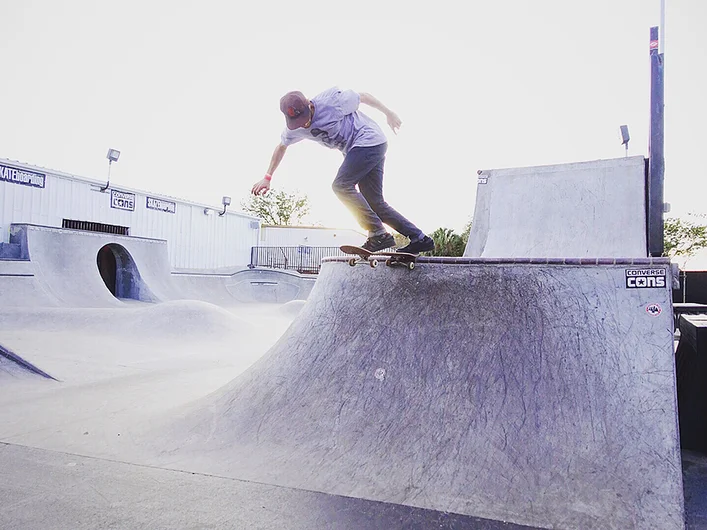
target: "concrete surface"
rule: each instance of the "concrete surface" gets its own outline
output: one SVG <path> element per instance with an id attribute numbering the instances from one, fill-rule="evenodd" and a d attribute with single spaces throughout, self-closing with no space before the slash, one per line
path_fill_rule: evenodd
<path id="1" fill-rule="evenodd" d="M 230 306 L 241 303 L 275 303 L 280 304 L 298 300 L 302 301 L 306 300 L 316 281 L 316 276 L 303 275 L 290 271 L 270 269 L 244 269 L 226 273 L 198 273 L 172 272 L 171 279 L 177 293 L 174 297 L 202 300 L 224 306 Z"/>
<path id="2" fill-rule="evenodd" d="M 510 258 L 519 257 L 647 257 L 645 191 L 645 162 L 642 156 L 617 159 L 534 167 L 486 170 L 479 174 L 475 206 L 470 237 L 464 254 L 468 257 Z"/>
<path id="3" fill-rule="evenodd" d="M 0 307 L 0 342 L 57 377 L 58 382 L 25 373 L 0 358 L 0 522 L 1 528 L 521 528 L 682 528 L 683 475 L 688 528 L 705 530 L 707 463 L 701 455 L 686 455 L 681 473 L 676 426 L 672 328 L 669 289 L 626 289 L 625 270 L 666 265 L 664 260 L 534 260 L 420 259 L 417 269 L 352 267 L 339 260 L 328 260 L 309 300 L 277 304 L 242 303 L 226 309 L 205 302 L 183 301 L 93 309 Z M 645 309 L 659 303 L 663 310 L 653 317 Z"/>
<path id="4" fill-rule="evenodd" d="M 365 529 L 418 530 L 436 529 L 517 530 L 529 527 L 404 506 L 322 494 L 207 475 L 181 472 L 0 443 L 0 526 L 5 530 L 84 530 L 121 529 L 131 530 L 173 528 L 201 530 L 227 528 L 249 530 L 361 530 Z M 687 524 L 687 530 L 707 530 L 707 457 L 688 453 L 684 458 Z"/>
<path id="5" fill-rule="evenodd" d="M 459 515 L 291 489 L 212 476 L 180 472 L 10 445 L 0 444 L 0 507 L 0 526 L 5 530 L 48 530 L 155 529 L 332 530 L 388 529 L 393 530 L 437 529 L 446 530 L 469 528 L 480 530 L 520 530 L 527 527 Z"/>
<path id="6" fill-rule="evenodd" d="M 626 270 L 662 266 L 669 275 L 668 260 L 629 260 L 601 265 L 583 265 L 561 260 L 529 265 L 500 260 L 420 259 L 414 272 L 386 267 L 349 266 L 343 259 L 327 259 L 307 304 L 281 340 L 244 374 L 214 394 L 184 410 L 155 443 L 159 465 L 298 488 L 551 528 L 683 528 L 683 496 L 677 424 L 670 289 L 627 289 Z"/>
<path id="7" fill-rule="evenodd" d="M 292 272 L 258 269 L 234 268 L 226 272 L 179 272 L 170 270 L 166 241 L 21 224 L 13 224 L 13 240 L 20 241 L 27 260 L 0 260 L 0 307 L 44 307 L 117 308 L 124 307 L 126 300 L 153 303 L 178 300 L 199 300 L 231 307 L 245 302 L 266 303 L 283 303 L 293 300 L 305 300 L 317 279 Z M 114 296 L 106 286 L 99 272 L 97 261 L 99 251 L 106 245 L 113 245 L 119 253 L 118 273 L 125 287 Z"/>
<path id="8" fill-rule="evenodd" d="M 480 530 L 521 530 L 521 526 L 459 515 L 291 489 L 206 475 L 194 474 L 16 446 L 0 444 L 0 477 L 8 480 L 0 480 L 0 526 L 5 530 L 43 530 L 154 529 L 177 528 L 181 529 L 306 530 L 360 530 L 365 528 L 408 529 L 439 529 L 472 528 Z"/>

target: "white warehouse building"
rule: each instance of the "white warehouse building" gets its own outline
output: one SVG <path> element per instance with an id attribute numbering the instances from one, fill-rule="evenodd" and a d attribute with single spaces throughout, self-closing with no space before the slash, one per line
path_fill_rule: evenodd
<path id="1" fill-rule="evenodd" d="M 260 246 L 267 247 L 297 247 L 301 246 L 312 247 L 339 247 L 343 245 L 359 246 L 367 239 L 367 234 L 351 229 L 342 229 L 312 226 L 287 226 L 261 225 Z"/>
<path id="2" fill-rule="evenodd" d="M 260 240 L 261 221 L 258 217 L 238 212 L 227 211 L 210 206 L 111 184 L 106 190 L 106 183 L 6 159 L 0 158 L 0 247 L 9 243 L 11 224 L 25 224 L 100 232 L 167 241 L 170 266 L 174 269 L 216 269 L 226 267 L 244 267 L 250 264 L 251 248 L 258 245 Z"/>

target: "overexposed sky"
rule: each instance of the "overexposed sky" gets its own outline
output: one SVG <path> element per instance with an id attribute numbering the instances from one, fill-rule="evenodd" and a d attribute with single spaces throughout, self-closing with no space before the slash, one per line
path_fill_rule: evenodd
<path id="1" fill-rule="evenodd" d="M 386 165 L 385 186 L 387 201 L 428 232 L 442 226 L 460 230 L 473 214 L 477 170 L 623 157 L 617 127 L 627 123 L 631 132 L 630 155 L 647 155 L 649 116 L 649 28 L 660 23 L 660 0 L 510 0 L 413 2 L 380 0 L 351 2 L 199 1 L 0 0 L 2 76 L 0 87 L 0 156 L 92 178 L 105 179 L 107 171 L 106 149 L 121 149 L 121 159 L 112 169 L 111 183 L 218 205 L 222 195 L 230 195 L 237 206 L 263 174 L 284 125 L 278 99 L 288 90 L 300 90 L 310 97 L 333 85 L 372 93 L 400 115 L 404 125 L 395 137 L 378 111 L 368 111 L 387 131 L 390 143 Z M 707 144 L 707 43 L 702 33 L 707 25 L 707 3 L 703 0 L 666 0 L 666 197 L 676 214 L 707 211 L 707 171 L 701 158 Z M 311 220 L 335 227 L 357 227 L 349 213 L 336 199 L 330 186 L 343 157 L 309 141 L 290 147 L 272 185 L 308 194 L 312 204 Z"/>

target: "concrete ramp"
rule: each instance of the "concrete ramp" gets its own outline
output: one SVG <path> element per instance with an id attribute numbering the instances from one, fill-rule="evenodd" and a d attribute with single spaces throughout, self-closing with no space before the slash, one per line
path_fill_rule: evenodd
<path id="1" fill-rule="evenodd" d="M 242 269 L 226 273 L 173 272 L 171 279 L 183 297 L 209 301 L 216 304 L 226 306 L 242 303 L 285 303 L 295 300 L 306 300 L 316 281 L 316 276 L 307 276 L 288 271 L 269 269 Z"/>
<path id="2" fill-rule="evenodd" d="M 43 284 L 37 277 L 34 264 L 26 260 L 0 260 L 0 307 L 57 307 L 62 305 L 61 301 L 56 298 Z"/>
<path id="3" fill-rule="evenodd" d="M 297 299 L 306 299 L 316 279 L 283 271 L 234 268 L 228 273 L 187 272 L 176 274 L 171 270 L 167 242 L 160 240 L 22 224 L 13 224 L 11 239 L 21 247 L 24 260 L 0 260 L 0 305 L 11 307 L 80 307 L 85 308 L 124 307 L 123 300 L 134 300 L 150 303 L 188 299 L 206 301 L 224 306 L 253 302 L 283 303 Z M 104 270 L 112 270 L 107 281 L 101 276 L 101 255 L 108 256 L 108 264 L 103 264 Z M 108 284 L 115 286 L 113 293 Z"/>
<path id="4" fill-rule="evenodd" d="M 281 340 L 249 370 L 215 394 L 197 403 L 154 444 L 173 449 L 162 452 L 158 463 L 187 470 L 549 528 L 606 529 L 683 529 L 683 494 L 677 423 L 669 261 L 665 259 L 587 260 L 493 260 L 454 258 L 419 258 L 417 269 L 350 267 L 342 258 L 327 258 L 307 304 Z"/>
<path id="5" fill-rule="evenodd" d="M 465 257 L 626 257 L 647 257 L 645 190 L 645 159 L 639 156 L 626 158 L 547 166 L 483 171 L 479 174 L 474 214 L 470 236 L 465 252 Z"/>
<path id="6" fill-rule="evenodd" d="M 165 293 L 165 278 L 169 280 L 169 266 L 166 241 L 30 225 L 12 225 L 12 237 L 22 243 L 33 266 L 35 280 L 44 292 L 48 293 L 63 306 L 95 308 L 102 307 L 120 307 L 124 304 L 115 296 L 149 302 L 157 302 Z M 117 264 L 116 281 L 123 286 L 114 296 L 100 275 L 97 259 L 100 249 L 111 245 L 123 259 L 123 263 Z"/>

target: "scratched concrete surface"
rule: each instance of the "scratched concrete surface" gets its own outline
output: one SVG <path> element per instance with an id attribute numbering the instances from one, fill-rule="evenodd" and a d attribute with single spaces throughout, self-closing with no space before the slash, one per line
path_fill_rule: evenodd
<path id="1" fill-rule="evenodd" d="M 421 262 L 414 271 L 384 267 L 350 266 L 332 259 L 323 266 L 319 280 L 302 312 L 278 343 L 249 370 L 212 395 L 183 409 L 184 418 L 170 423 L 153 443 L 160 456 L 153 464 L 285 486 L 549 528 L 683 528 L 683 488 L 677 429 L 670 289 L 626 289 L 624 265 L 521 265 L 509 263 L 452 265 Z"/>

